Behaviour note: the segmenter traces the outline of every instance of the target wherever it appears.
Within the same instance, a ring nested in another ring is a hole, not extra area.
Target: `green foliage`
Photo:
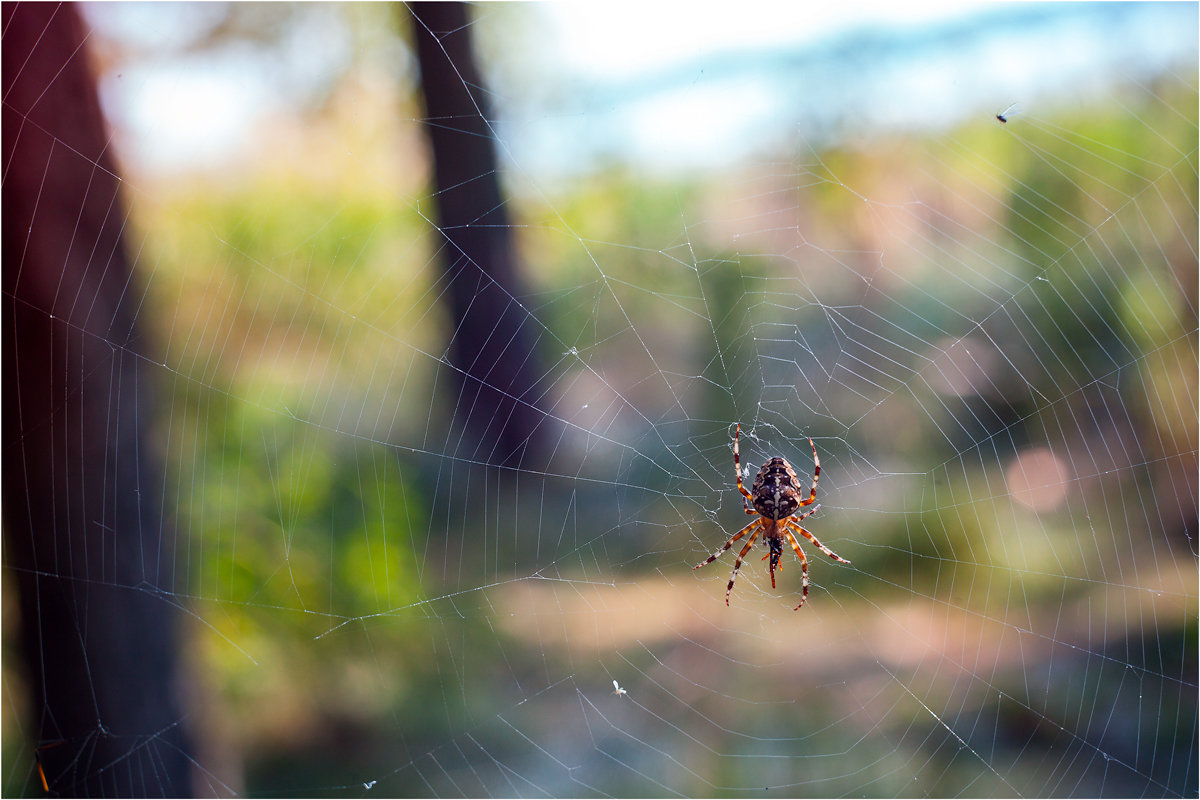
[[[158,256],[150,286],[158,316],[147,319],[167,342],[166,362],[176,375],[170,384],[170,412],[163,424],[174,502],[196,619],[189,648],[237,736],[229,745],[250,761],[251,781],[272,752],[294,751],[319,728],[368,731],[398,716],[429,732],[446,723],[448,708],[434,721],[423,700],[437,678],[420,564],[428,534],[429,504],[415,464],[388,443],[410,420],[378,404],[420,395],[426,407],[434,374],[427,359],[413,357],[447,335],[427,291],[431,281],[422,244],[430,229],[417,213],[386,193],[364,191],[351,177],[333,186],[296,174],[273,175],[267,172],[230,186],[198,181],[159,207],[141,207],[140,223],[153,233]],[[327,781],[353,767],[354,755],[333,749],[309,759]]]

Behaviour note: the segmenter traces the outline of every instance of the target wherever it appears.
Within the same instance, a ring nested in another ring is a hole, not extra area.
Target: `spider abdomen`
[[[800,508],[802,491],[794,469],[786,459],[775,456],[765,463],[759,471],[754,481],[751,491],[754,509],[762,516],[774,520],[780,520],[792,515]]]

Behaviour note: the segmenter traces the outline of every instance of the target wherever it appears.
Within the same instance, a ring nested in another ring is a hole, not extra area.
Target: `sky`
[[[544,104],[511,97],[501,132],[517,163],[530,171],[570,175],[578,164],[605,160],[614,153],[652,169],[672,171],[718,166],[788,144],[819,148],[855,135],[868,137],[898,129],[933,133],[975,118],[987,121],[1016,102],[1025,116],[1084,106],[1112,93],[1114,82],[1151,80],[1160,70],[1196,60],[1196,4],[907,2],[739,3],[734,15],[727,4],[691,3],[684,14],[676,3],[561,3],[539,6],[548,21],[542,58],[573,84],[550,113]]]
[[[796,136],[818,146],[845,129],[942,128],[976,115],[987,119],[1017,101],[1024,115],[1075,102],[1107,90],[1114,78],[1139,80],[1196,52],[1196,4],[1031,4],[960,2],[741,2],[733,14],[728,2],[588,2],[527,3],[516,9],[483,4],[476,9],[479,35],[503,46],[514,16],[528,29],[518,49],[500,61],[522,60],[521,81],[505,80],[504,62],[493,73],[502,157],[530,175],[569,175],[617,160],[669,171],[716,165],[745,157],[768,144]],[[102,80],[102,99],[143,167],[166,170],[220,162],[252,141],[257,121],[287,109],[285,86],[302,90],[353,59],[354,38],[329,6],[309,5],[278,51],[266,55],[249,47],[182,55],[184,45],[219,13],[219,7],[189,3],[149,4],[105,3],[88,7],[88,17],[101,35],[141,46],[152,44],[155,55]]]
[[[915,27],[941,20],[968,17],[996,4],[964,0],[955,3],[942,0],[909,0],[903,3],[868,0],[857,2],[740,2],[735,7],[726,2],[617,2],[562,2],[545,4],[542,10],[554,30],[555,54],[567,65],[600,78],[625,77],[693,60],[700,54],[747,48],[802,47],[846,30],[867,25],[891,27]]]

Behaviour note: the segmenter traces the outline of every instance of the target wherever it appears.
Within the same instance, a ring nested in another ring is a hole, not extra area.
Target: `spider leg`
[[[821,508],[820,504],[817,504],[810,509],[802,513],[794,515],[791,519],[790,522],[794,524],[816,513]]]
[[[693,569],[697,569],[706,565],[715,560],[726,551],[731,548],[733,544],[762,523],[762,518],[755,520],[730,538],[724,545],[704,561],[693,567]],[[752,536],[751,541],[754,541]]]
[[[796,606],[794,610],[799,610],[803,605],[807,598],[809,582],[808,577],[808,569],[806,556],[792,532],[786,528],[784,531],[801,564],[802,572],[802,597],[800,603]]]
[[[733,447],[733,453],[738,490],[744,497],[744,511],[748,514],[756,514],[757,512],[751,508],[750,501],[753,497],[748,490],[746,490],[742,482],[738,444],[740,436],[740,424],[739,422],[735,435],[735,439]]]
[[[809,438],[810,446],[812,450],[814,462],[814,468],[813,479],[810,491],[810,494],[808,498],[800,501],[800,507],[806,506],[814,502],[820,470],[820,465],[819,460],[815,446],[811,438]]]
[[[730,594],[742,563],[745,556],[752,546],[760,531],[756,531],[750,537],[738,555],[735,561],[733,571],[727,587],[726,598],[726,605],[730,606]]]
[[[836,561],[849,564],[850,561],[841,557],[833,552],[819,541],[815,536],[796,523],[794,519],[787,519],[787,527],[803,535],[825,554]]]

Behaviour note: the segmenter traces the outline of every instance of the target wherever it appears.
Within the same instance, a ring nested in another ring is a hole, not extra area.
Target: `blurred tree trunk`
[[[3,22],[3,474],[4,561],[18,588],[23,654],[30,684],[33,731],[49,792],[62,795],[150,796],[191,794],[190,767],[176,696],[176,614],[169,594],[176,551],[173,530],[163,514],[164,470],[151,438],[156,402],[147,382],[156,368],[140,357],[136,316],[143,292],[134,279],[121,234],[127,221],[85,45],[87,32],[73,4],[3,4]],[[31,771],[32,790],[41,793],[41,778]]]
[[[489,106],[475,60],[466,4],[450,2],[423,2],[410,5],[426,111],[426,129],[433,157],[436,218],[443,240],[441,255],[455,325],[449,353],[458,380],[455,416],[480,446],[474,457],[492,464],[531,466],[545,455],[548,423],[540,399],[545,387],[538,387],[545,374],[537,353],[538,331],[522,303],[524,297],[505,201],[501,193]]]

